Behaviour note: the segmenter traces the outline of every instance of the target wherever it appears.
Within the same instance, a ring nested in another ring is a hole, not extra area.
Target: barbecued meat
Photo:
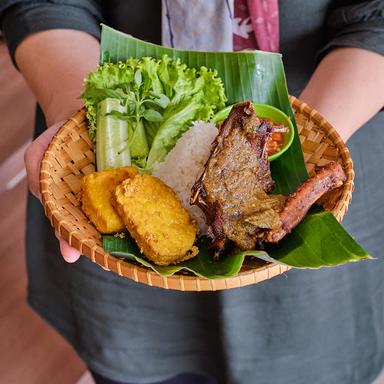
[[[195,184],[192,190],[191,204],[197,204],[206,215],[209,235],[213,241],[213,246],[219,251],[223,250],[228,240],[233,240],[241,249],[251,249],[255,244],[255,226],[244,220],[254,221],[258,212],[268,212],[263,218],[262,228],[275,228],[279,218],[277,208],[281,206],[282,197],[267,196],[275,186],[271,176],[267,150],[267,142],[275,127],[267,122],[257,118],[251,102],[243,102],[235,105],[222,125],[219,133],[213,144],[212,152],[205,166],[205,170],[200,178]]]
[[[282,127],[275,127],[257,117],[250,102],[243,102],[235,105],[222,125],[219,133],[212,146],[212,152],[206,164],[202,175],[192,189],[191,203],[199,206],[206,215],[209,235],[217,255],[225,248],[230,241],[243,250],[254,249],[257,242],[278,242],[302,220],[309,209],[323,194],[342,185],[346,178],[341,166],[334,162],[318,169],[316,175],[305,182],[293,193],[287,197],[279,195],[269,195],[275,185],[271,176],[267,152],[267,142],[273,131]]]
[[[310,207],[325,193],[339,187],[345,182],[346,178],[345,174],[340,164],[335,162],[330,163],[316,170],[316,175],[307,180],[293,193],[287,198],[283,207],[279,214],[281,225],[264,233],[262,239],[268,242],[279,242],[285,235],[289,233],[300,223],[307,213]]]

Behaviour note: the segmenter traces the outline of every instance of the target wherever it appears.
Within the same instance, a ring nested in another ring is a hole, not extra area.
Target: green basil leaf
[[[137,69],[135,73],[134,78],[135,83],[139,89],[140,85],[141,87],[142,79],[142,74],[140,69]]]
[[[150,97],[151,95],[153,98],[149,100],[145,100],[149,103],[152,103],[164,109],[169,105],[170,101],[170,99],[164,94],[156,94],[150,93]]]
[[[158,112],[152,109],[147,109],[143,112],[143,116],[147,121],[154,122],[162,122],[163,120],[163,116]]]
[[[128,121],[135,117],[130,115],[129,114],[120,112],[116,110],[114,110],[106,114],[106,116],[111,116],[121,120]]]

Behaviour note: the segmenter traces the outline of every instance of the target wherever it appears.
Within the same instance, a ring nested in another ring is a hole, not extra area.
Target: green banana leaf
[[[267,251],[248,251],[226,257],[219,261],[213,261],[206,239],[201,239],[198,244],[200,251],[196,258],[176,266],[159,267],[143,258],[131,237],[122,239],[109,236],[103,236],[103,244],[106,251],[118,256],[134,260],[164,275],[170,275],[182,269],[186,269],[198,275],[208,278],[217,278],[235,275],[240,269],[246,255],[255,256],[263,260],[283,263],[297,268],[314,268],[339,265],[351,261],[356,261],[371,257],[358,245],[329,212],[315,210],[310,212],[298,227],[278,245],[268,247]],[[282,58],[280,54],[257,51],[229,52],[200,52],[184,51],[168,48],[142,41],[103,25],[101,39],[101,62],[115,62],[132,57],[137,58],[149,56],[158,58],[165,54],[172,58],[179,58],[189,66],[194,67],[206,66],[217,70],[224,83],[229,105],[244,100],[273,105],[287,114],[295,123],[293,111],[290,106]],[[271,164],[272,176],[276,183],[275,193],[290,194],[308,177],[296,125],[295,126],[295,138],[289,150]]]
[[[199,254],[192,259],[175,265],[165,266],[159,266],[140,256],[140,252],[135,242],[129,236],[124,238],[105,235],[103,238],[103,249],[115,256],[137,262],[152,269],[161,275],[165,276],[169,276],[181,270],[186,270],[193,273],[198,276],[212,279],[219,278],[223,278],[236,275],[240,270],[246,256],[256,256],[263,259],[269,258],[265,252],[256,250],[238,253],[230,256],[225,256],[216,261],[213,259],[211,250],[209,248],[209,239],[202,237],[198,240],[197,245],[199,249]]]
[[[229,105],[240,101],[247,100],[275,106],[287,114],[295,122],[294,115],[289,102],[285,75],[281,54],[258,51],[226,52],[197,52],[177,50],[142,41],[102,24],[101,45],[101,63],[123,61],[130,57],[139,58],[146,56],[158,58],[165,54],[172,58],[179,58],[190,67],[198,67],[203,66],[216,69],[224,84]],[[272,176],[277,185],[275,193],[288,194],[296,189],[299,184],[308,178],[296,125],[295,126],[295,138],[289,150],[271,164]]]
[[[103,236],[103,249],[115,256],[133,261],[150,268],[162,276],[170,276],[181,270],[185,270],[193,273],[198,276],[212,279],[233,276],[239,272],[246,256],[253,256],[265,261],[287,265],[294,268],[309,268],[313,269],[326,266],[330,267],[364,259],[372,259],[361,246],[359,246],[337,221],[331,213],[315,209],[299,225],[291,235],[285,237],[278,245],[269,245],[265,251],[252,250],[224,256],[218,260],[213,259],[212,252],[209,248],[209,240],[205,237],[200,237],[197,243],[199,254],[193,259],[170,266],[158,266],[142,256],[134,240],[128,236],[123,238],[107,235]],[[319,232],[327,235],[318,236]]]
[[[275,245],[269,244],[264,253],[256,256],[266,261],[276,262],[298,268],[318,268],[324,266],[334,266],[343,264],[347,262],[356,261],[372,258],[344,229],[330,212],[324,211],[317,207],[312,210],[288,237],[287,235],[280,243]]]

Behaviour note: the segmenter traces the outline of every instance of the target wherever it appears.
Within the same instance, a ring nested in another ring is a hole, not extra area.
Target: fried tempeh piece
[[[113,233],[126,230],[124,224],[111,204],[111,199],[114,195],[117,185],[126,179],[134,177],[138,173],[135,167],[128,166],[123,168],[106,170],[101,172],[96,172],[85,175],[82,180],[81,200],[82,204],[82,209],[87,216],[96,227],[100,233],[105,234]]]
[[[128,230],[137,243],[144,255],[158,265],[165,265],[174,264],[194,257],[198,251],[197,247],[193,246],[196,238],[198,228],[197,224],[190,216],[188,212],[183,206],[173,190],[155,176],[137,174],[133,179],[124,180],[116,189],[115,196],[115,205]]]
[[[277,229],[273,229],[268,231],[263,234],[262,240],[274,243],[279,242],[284,236],[292,231],[303,219],[312,205],[323,195],[327,192],[339,187],[345,182],[346,176],[340,164],[336,162],[330,162],[330,163],[316,170],[316,175],[307,180],[294,192],[288,197],[282,209],[279,213],[281,224]]]

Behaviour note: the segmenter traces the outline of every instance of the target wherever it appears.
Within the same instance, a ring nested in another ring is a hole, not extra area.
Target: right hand
[[[89,72],[95,70],[99,59],[100,45],[97,39],[88,33],[76,30],[59,28],[40,31],[28,35],[18,44],[15,54],[15,60],[20,71],[36,98],[44,113],[49,128],[29,146],[25,154],[25,160],[30,190],[36,197],[40,198],[39,177],[40,165],[44,152],[53,136],[61,125],[57,121],[68,118],[74,112],[82,107],[83,103],[78,98],[83,88],[83,81]],[[63,240],[59,238],[61,251],[65,261],[74,262],[79,258],[79,252],[72,248]]]
[[[39,178],[40,172],[40,166],[44,153],[53,137],[64,122],[64,121],[55,123],[51,126],[42,134],[29,145],[25,153],[24,158],[26,167],[29,189],[33,195],[41,201],[40,184]],[[78,260],[80,256],[80,252],[70,246],[67,242],[56,235],[60,242],[60,251],[65,261],[72,263]]]

